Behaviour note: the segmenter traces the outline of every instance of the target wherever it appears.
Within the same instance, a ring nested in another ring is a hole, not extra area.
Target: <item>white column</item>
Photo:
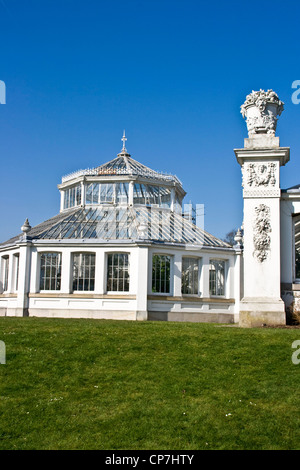
[[[14,269],[13,262],[13,256],[14,255],[10,254],[8,260],[8,288],[7,292],[9,293],[13,292],[13,284],[12,286],[13,280],[13,267]]]
[[[37,293],[39,290],[40,270],[39,257],[39,253],[33,247],[31,257],[31,265],[30,286],[30,292],[33,293]]]
[[[209,298],[210,295],[209,290],[209,266],[210,258],[209,254],[203,254],[202,259],[202,265],[200,281],[200,285],[201,297],[205,298]]]
[[[170,208],[172,212],[174,211],[175,201],[175,188],[171,188],[171,201]]]
[[[81,205],[83,206],[85,205],[85,201],[86,185],[84,183],[84,181],[82,181],[81,184]]]
[[[64,192],[65,194],[64,190],[60,190],[60,198],[61,196],[60,203],[60,212],[62,212],[64,208]]]
[[[134,189],[134,183],[135,182],[131,181],[129,183],[129,195],[128,193],[129,201],[129,205],[133,205]]]
[[[182,263],[182,258],[181,253],[175,253],[173,261],[173,296],[178,297],[182,296],[181,287],[181,283]]]
[[[148,286],[148,246],[139,246],[137,250],[135,250],[135,283],[136,305],[136,320],[147,320],[148,316],[148,302],[147,298]],[[131,271],[131,276],[133,274]]]
[[[30,282],[31,256],[31,242],[25,241],[20,243],[20,247],[19,270],[18,289],[17,298],[17,306],[15,314],[17,316],[28,316],[29,314],[28,309],[29,305],[29,301],[28,297]]]
[[[234,297],[235,301],[234,310],[234,323],[238,322],[239,319],[240,303],[242,295],[242,285],[243,281],[242,268],[242,252],[240,248],[236,248],[236,254],[234,268]]]
[[[105,253],[103,249],[100,249],[96,251],[96,255],[95,276],[95,293],[98,294],[104,294],[106,291],[105,278],[106,280],[106,257]]]
[[[70,293],[72,290],[72,268],[71,264],[72,260],[71,261],[72,255],[69,249],[64,251],[62,251],[61,270],[61,287],[60,292],[63,293]]]

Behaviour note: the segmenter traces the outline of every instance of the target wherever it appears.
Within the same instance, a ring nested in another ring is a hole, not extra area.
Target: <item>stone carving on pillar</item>
[[[279,99],[277,94],[272,90],[265,91],[261,89],[260,91],[254,91],[246,97],[245,103],[241,106],[241,113],[246,120],[249,138],[250,137],[256,134],[267,134],[275,136],[275,134],[277,123],[277,116],[280,115],[284,108],[284,103]]]
[[[276,183],[275,172],[275,163],[266,163],[268,164],[262,163],[256,164],[251,162],[247,168],[248,176],[247,182],[250,187],[254,186],[257,187],[263,186],[265,187],[272,186],[274,187]]]
[[[271,239],[269,234],[272,230],[270,220],[270,208],[264,204],[259,204],[255,209],[255,213],[253,237],[254,249],[253,256],[261,263],[267,259],[268,254],[270,247]]]
[[[280,197],[280,190],[279,188],[276,173],[277,175],[278,169],[276,163],[270,162],[260,162],[258,163],[249,162],[242,164],[242,186],[244,189],[243,193],[244,197]]]

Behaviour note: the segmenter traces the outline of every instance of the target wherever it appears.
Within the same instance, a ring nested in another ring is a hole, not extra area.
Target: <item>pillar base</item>
[[[286,325],[285,305],[282,299],[266,298],[243,298],[240,304],[239,326],[244,327],[260,327],[265,325],[270,326],[279,326]]]
[[[148,319],[148,311],[136,311],[136,320],[139,321],[147,321]]]

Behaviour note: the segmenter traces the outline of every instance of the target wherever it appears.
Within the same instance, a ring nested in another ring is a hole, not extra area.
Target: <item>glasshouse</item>
[[[1,278],[0,315],[102,318],[112,319],[235,322],[238,318],[240,293],[240,264],[241,246],[238,242],[235,248],[205,232],[191,210],[183,212],[183,199],[186,194],[179,179],[175,176],[154,171],[133,159],[126,149],[124,133],[122,150],[113,160],[92,169],[77,171],[64,177],[58,186],[61,196],[60,213],[32,228],[27,219],[21,229],[22,233],[0,245],[1,255]]]
[[[80,170],[63,177],[58,187],[61,197],[60,212],[52,218],[34,227],[26,219],[21,229],[22,233],[0,245],[0,316],[39,316],[142,320],[161,320],[228,323],[237,323],[244,327],[267,325],[285,325],[288,317],[300,311],[300,184],[284,190],[280,186],[280,169],[290,161],[290,147],[280,147],[279,137],[275,136],[278,118],[284,108],[284,104],[273,90],[251,92],[241,107],[241,114],[246,120],[248,135],[244,140],[244,147],[233,149],[242,174],[243,219],[231,245],[204,231],[199,212],[183,202],[186,193],[180,180],[175,176],[154,171],[132,158],[125,148],[125,132],[122,139],[124,145],[116,158],[92,169]]]

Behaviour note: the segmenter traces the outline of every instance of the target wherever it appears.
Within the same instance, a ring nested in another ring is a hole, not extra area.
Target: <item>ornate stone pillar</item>
[[[241,114],[247,119],[248,137],[244,141],[244,148],[234,150],[238,162],[241,166],[243,178],[244,220],[244,274],[243,296],[240,306],[239,322],[241,326],[257,326],[274,324],[279,325],[285,324],[285,307],[280,295],[280,202],[280,167],[289,162],[290,148],[280,147],[279,137],[275,137],[277,117],[283,111],[283,104],[272,90],[265,91],[261,90],[247,96],[245,103],[241,107]]]

